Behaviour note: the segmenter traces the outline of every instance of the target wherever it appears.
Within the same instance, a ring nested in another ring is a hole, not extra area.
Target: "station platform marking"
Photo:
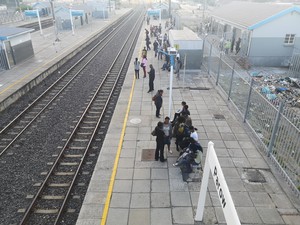
[[[115,180],[116,174],[118,168],[118,164],[123,144],[124,137],[128,119],[131,105],[132,101],[135,84],[136,79],[134,77],[132,84],[132,86],[130,94],[126,112],[121,133],[117,151],[110,181],[107,194],[103,212],[102,215],[101,225],[105,225],[106,224],[109,208],[112,194]]]

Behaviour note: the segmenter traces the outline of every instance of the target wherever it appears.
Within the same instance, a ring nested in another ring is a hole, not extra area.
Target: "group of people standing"
[[[142,68],[143,72],[143,78],[146,78],[147,64],[148,63],[147,56],[147,51],[145,47],[144,48],[142,51],[142,57],[141,62],[137,59],[139,58],[135,58],[134,64],[135,78],[138,79],[139,79],[140,66]],[[149,67],[151,65],[150,63]]]
[[[199,151],[202,149],[198,141],[197,129],[192,126],[192,122],[190,116],[190,112],[187,104],[183,100],[182,104],[182,108],[175,113],[175,114],[172,122],[169,117],[165,117],[163,122],[159,121],[151,134],[156,137],[156,148],[154,157],[156,161],[166,162],[167,152],[172,155],[171,144],[172,137],[176,138],[175,142],[177,151],[179,151],[181,156],[178,159],[174,166],[178,166],[182,169],[182,173],[185,181],[189,171],[190,165]],[[153,49],[155,53],[155,57],[162,59],[164,54],[165,61],[162,69],[166,69],[169,70],[170,66],[170,57],[162,52],[167,52],[167,48],[170,46],[167,34],[163,35],[161,33],[161,25],[157,26],[159,27],[151,26],[151,33],[155,38],[153,45]],[[145,28],[146,40],[146,45],[143,49],[141,63],[136,57],[134,62],[135,78],[139,80],[139,71],[141,67],[143,69],[144,77],[145,79],[147,72],[147,52],[151,49],[150,45],[151,43],[149,35],[149,31]],[[155,115],[157,119],[161,117],[160,111],[163,103],[163,90],[159,89],[152,99],[156,107],[156,111]],[[149,88],[148,93],[154,91],[155,70],[152,64],[150,64],[148,73],[149,79]],[[179,54],[176,54],[174,69],[178,78],[182,65]],[[167,151],[165,151],[165,147],[167,147]],[[150,25],[148,20],[147,19],[148,25]]]
[[[175,145],[176,143],[176,150],[180,152],[184,150],[192,144],[192,146],[196,146],[199,142],[199,138],[197,133],[197,129],[192,126],[192,121],[190,117],[190,111],[187,109],[189,108],[185,101],[181,102],[182,108],[178,110],[174,115],[173,121],[170,121],[170,117],[165,117],[164,122],[159,122],[152,133],[153,136],[156,136],[156,143],[157,143],[155,155],[155,160],[165,161],[164,147],[167,145],[169,153],[172,154],[172,149],[171,151],[170,146],[172,137],[176,138]]]
[[[155,159],[156,161],[160,160],[161,162],[165,162],[166,160],[166,155],[164,151],[165,145],[167,145],[168,150],[171,154],[172,152],[170,148],[170,147],[172,135],[172,126],[170,122],[170,118],[168,117],[166,117],[164,121],[165,122],[158,122],[157,125],[152,133],[153,136],[156,136],[156,144]]]

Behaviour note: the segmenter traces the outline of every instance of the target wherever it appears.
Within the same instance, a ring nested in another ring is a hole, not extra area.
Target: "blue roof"
[[[294,6],[290,8],[289,8],[278,13],[259,22],[253,25],[248,27],[249,30],[253,30],[268,23],[273,21],[283,16],[293,12],[296,12],[300,14],[300,7]]]
[[[33,30],[35,29],[28,28],[24,28],[8,27],[0,27],[0,39],[1,41],[10,39],[10,38],[22,35],[28,33],[35,31]]]
[[[46,2],[37,2],[33,4],[32,7],[33,8],[45,8],[50,7],[50,3]]]
[[[217,20],[225,21],[225,23],[233,24],[235,26],[251,30],[259,27],[291,12],[299,13],[300,7],[298,6],[294,6],[291,4],[264,3],[244,2],[238,1],[234,1],[227,4],[216,8],[212,10],[211,15]]]

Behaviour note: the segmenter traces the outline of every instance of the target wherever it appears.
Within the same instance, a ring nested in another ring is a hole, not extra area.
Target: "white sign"
[[[200,192],[195,220],[196,221],[202,221],[203,219],[204,208],[208,183],[209,175],[209,171],[211,171],[212,175],[218,195],[220,202],[224,215],[227,224],[232,225],[241,225],[240,221],[238,216],[229,190],[224,176],[216,154],[214,148],[214,143],[210,141],[208,144],[208,148],[206,157],[204,170],[202,182]]]

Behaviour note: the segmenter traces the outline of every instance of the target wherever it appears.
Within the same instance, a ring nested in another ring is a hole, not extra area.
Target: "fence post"
[[[253,77],[251,80],[249,94],[248,93],[248,98],[247,102],[246,109],[243,122],[246,122],[247,117],[249,109],[251,96],[252,92],[253,85],[254,81]]]
[[[230,83],[229,91],[228,96],[228,100],[230,100],[230,99],[232,88],[233,79],[235,70],[235,63],[234,63],[231,76]]]
[[[220,51],[220,55],[218,69],[217,77],[216,81],[216,85],[218,85],[220,73],[221,66],[222,60],[222,51]]]
[[[184,67],[184,71],[183,82],[183,91],[185,88],[185,84],[186,70],[186,55],[185,53],[184,60],[184,65],[183,63]]]
[[[210,50],[208,62],[208,75],[210,75],[211,59],[212,51],[212,46],[213,46],[210,42]]]
[[[275,122],[272,132],[270,140],[268,147],[268,155],[269,157],[271,153],[272,154],[273,147],[276,136],[278,130],[281,114],[283,110],[283,106],[284,106],[283,102],[280,102],[280,104],[276,115]]]

